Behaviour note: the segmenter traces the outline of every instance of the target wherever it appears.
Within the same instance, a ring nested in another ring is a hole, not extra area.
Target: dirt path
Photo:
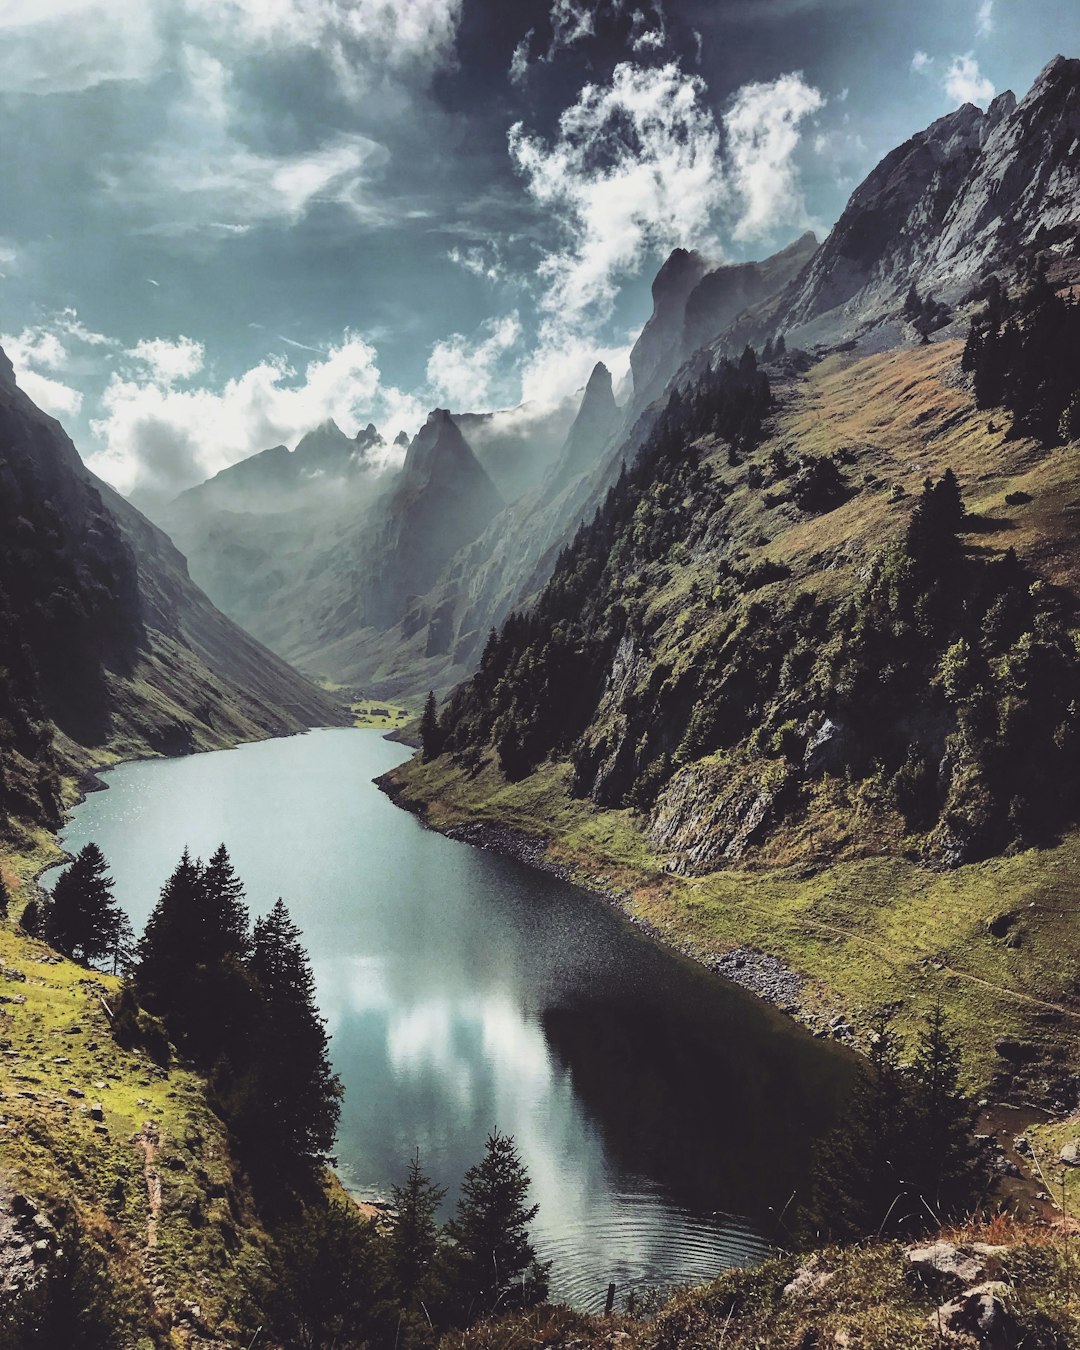
[[[149,1212],[147,1223],[147,1249],[156,1248],[158,1223],[162,1206],[162,1184],[160,1175],[156,1167],[156,1159],[160,1138],[157,1125],[151,1121],[146,1121],[139,1139],[139,1143],[144,1159],[144,1174],[147,1188]]]

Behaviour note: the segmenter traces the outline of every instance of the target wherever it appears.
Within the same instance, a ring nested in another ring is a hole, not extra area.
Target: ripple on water
[[[753,1228],[735,1216],[719,1213],[706,1217],[672,1206],[658,1206],[655,1194],[617,1195],[614,1202],[573,1221],[549,1229],[541,1220],[535,1225],[534,1238],[541,1259],[552,1262],[551,1297],[585,1312],[603,1311],[608,1283],[616,1283],[616,1305],[622,1308],[630,1291],[705,1282],[732,1266],[756,1263],[766,1256],[770,1246]]]

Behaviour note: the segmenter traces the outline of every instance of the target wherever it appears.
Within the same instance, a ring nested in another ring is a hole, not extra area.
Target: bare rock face
[[[801,342],[839,337],[867,323],[898,315],[913,281],[921,294],[955,299],[989,269],[1010,264],[1032,245],[1076,254],[1080,216],[1080,62],[1058,56],[1045,68],[1019,105],[1011,91],[999,95],[984,112],[969,103],[937,121],[889,154],[856,190],[828,239],[785,298],[778,325]]]
[[[751,764],[734,769],[729,766],[699,762],[677,773],[657,799],[648,835],[655,847],[669,854],[668,868],[688,875],[706,872],[741,858],[752,845],[760,841],[773,818],[774,806],[783,787],[771,765]]]
[[[657,274],[652,285],[653,312],[633,348],[630,357],[634,386],[634,404],[641,409],[661,393],[679,360],[686,302],[690,294],[710,269],[708,262],[699,252],[678,248],[673,251]]]

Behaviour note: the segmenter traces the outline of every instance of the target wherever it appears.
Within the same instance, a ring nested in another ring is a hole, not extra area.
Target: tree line
[[[112,1032],[122,1046],[143,1048],[166,1067],[177,1051],[202,1070],[274,1240],[267,1269],[247,1292],[286,1345],[300,1347],[422,1347],[433,1346],[442,1332],[499,1312],[530,1306],[546,1298],[549,1267],[538,1260],[528,1232],[538,1210],[529,1200],[530,1179],[512,1138],[494,1130],[488,1137],[482,1159],[465,1174],[455,1212],[445,1224],[439,1218],[446,1191],[431,1181],[415,1153],[402,1184],[393,1188],[392,1222],[387,1233],[362,1216],[352,1203],[328,1201],[323,1185],[340,1111],[341,1085],[329,1062],[327,1032],[318,1011],[310,962],[282,899],[252,925],[243,887],[223,844],[205,864],[185,851],[163,888],[138,943],[133,941],[103,853],[91,842],[62,870],[52,890],[21,922],[73,960],[121,969],[127,976],[113,1010]],[[64,1244],[65,1259],[24,1297],[0,1304],[0,1345],[9,1350],[40,1344],[46,1332],[73,1346],[113,1346],[122,1327],[137,1321],[132,1300],[114,1286],[99,1253],[73,1222]],[[86,1294],[81,1308],[63,1291],[72,1282]],[[0,906],[6,915],[7,890],[0,877]]]

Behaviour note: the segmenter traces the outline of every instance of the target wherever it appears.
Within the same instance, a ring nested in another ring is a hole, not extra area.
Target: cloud
[[[508,73],[511,83],[520,86],[524,84],[527,77],[530,61],[530,50],[535,31],[531,27],[525,35],[514,48]]]
[[[916,73],[923,74],[928,73],[933,64],[933,58],[926,52],[920,49],[914,53],[911,62],[911,70]]]
[[[203,343],[181,336],[174,340],[162,339],[142,340],[127,352],[128,356],[146,366],[151,376],[160,383],[170,385],[176,381],[189,379],[202,370],[205,362],[205,349]]]
[[[464,335],[456,334],[435,344],[427,361],[426,376],[434,395],[458,410],[485,411],[499,362],[519,341],[522,331],[517,312],[488,322],[482,328],[485,337],[472,343]]]
[[[563,241],[543,254],[538,270],[540,323],[535,350],[522,367],[523,397],[551,401],[579,387],[595,359],[604,359],[616,375],[625,367],[627,346],[602,338],[623,281],[650,260],[676,246],[696,248],[719,260],[724,254],[717,229],[726,219],[738,241],[764,237],[789,224],[804,224],[807,217],[794,160],[802,120],[825,104],[822,95],[795,72],[768,84],[750,84],[738,91],[724,120],[727,153],[702,80],[671,61],[659,66],[619,63],[607,85],[587,84],[560,117],[556,134],[550,141],[528,133],[520,122],[509,130],[510,156],[531,198],[558,225]]]
[[[944,87],[948,97],[958,105],[972,103],[984,106],[992,100],[995,94],[995,86],[988,78],[982,75],[977,61],[971,53],[955,56],[944,77]]]
[[[108,159],[100,177],[109,195],[129,208],[153,217],[149,232],[170,237],[194,233],[219,239],[242,235],[255,226],[268,223],[295,224],[318,202],[333,202],[347,207],[356,217],[371,220],[381,213],[366,192],[369,174],[386,162],[387,152],[378,143],[358,134],[340,133],[320,146],[286,155],[252,150],[237,135],[231,75],[221,60],[201,49],[189,46],[183,52],[185,91],[169,111],[168,128],[157,145],[146,151]]]
[[[114,81],[146,81],[174,66],[176,34],[211,47],[226,57],[305,50],[321,55],[346,89],[355,93],[388,73],[428,75],[452,60],[462,0],[6,0],[0,8],[0,92],[26,94],[77,93]]]
[[[0,8],[0,93],[22,94],[78,93],[110,81],[142,81],[151,77],[159,66],[164,48],[159,26],[160,4],[152,0],[6,0]]]
[[[550,13],[552,40],[548,55],[549,61],[558,49],[568,47],[581,40],[595,34],[596,12],[603,0],[593,0],[592,5],[586,0],[554,0]]]
[[[124,494],[135,493],[161,502],[254,452],[278,443],[293,444],[311,428],[331,417],[350,435],[370,419],[387,427],[415,430],[423,421],[425,409],[417,400],[382,382],[374,348],[359,335],[348,333],[321,358],[310,362],[300,372],[282,357],[271,356],[223,384],[177,387],[184,369],[196,375],[204,362],[201,344],[188,339],[146,341],[131,350],[134,366],[112,375],[101,397],[99,416],[91,420],[91,430],[101,448],[89,457],[91,467]],[[386,451],[388,465],[400,453],[391,445]]]
[[[994,29],[994,0],[981,0],[976,13],[976,36],[985,37],[992,33]]]
[[[0,334],[0,344],[13,364],[18,384],[39,407],[56,417],[74,416],[82,409],[84,395],[70,384],[55,377],[59,374],[67,374],[85,361],[84,354],[72,352],[72,344],[91,349],[118,346],[113,340],[88,328],[79,318],[76,309],[66,308],[38,325],[25,327],[17,334]]]
[[[637,269],[651,250],[681,243],[716,245],[710,226],[713,213],[726,197],[719,131],[705,101],[705,86],[697,76],[685,76],[674,62],[651,70],[629,62],[616,66],[609,86],[587,84],[561,116],[557,135],[550,144],[516,124],[509,132],[510,155],[531,197],[562,224],[566,245],[545,255],[538,270],[545,287],[539,305],[554,323],[579,325],[586,319],[603,322],[613,310],[620,275]]]
[[[734,238],[741,241],[769,238],[782,226],[809,224],[793,156],[799,144],[801,120],[824,107],[825,100],[819,91],[806,83],[800,73],[790,73],[768,83],[752,83],[741,88],[724,118],[734,184],[743,198],[744,209],[734,228]]]
[[[447,258],[456,265],[473,275],[492,282],[498,282],[506,279],[507,273],[497,245],[490,240],[482,244],[465,248],[455,246],[448,251]]]

